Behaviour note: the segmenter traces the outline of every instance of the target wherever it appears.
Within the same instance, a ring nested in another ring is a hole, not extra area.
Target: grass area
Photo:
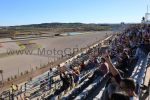
[[[42,48],[42,45],[40,44],[32,43],[32,40],[31,42],[30,40],[28,44],[24,44],[19,41],[16,42],[16,43],[20,48],[18,50],[14,50],[15,51],[24,50],[27,49],[27,46],[32,44],[34,46],[30,48],[32,49],[33,50],[34,50],[38,48]],[[7,53],[10,51],[7,51],[3,53],[0,53],[0,58],[2,58],[12,56],[17,55],[16,52],[15,52],[12,54]],[[13,51],[13,50],[12,50],[12,51]]]
[[[99,31],[110,30],[112,29],[112,25],[106,24],[92,24],[76,23],[44,23],[40,24],[36,24],[26,25],[15,26],[11,26],[6,28],[0,29],[0,37],[9,37],[14,38],[18,36],[18,37],[21,36],[25,36],[23,37],[31,35],[41,36],[43,34],[48,34],[46,33],[54,34],[55,32],[59,34],[65,32],[77,32],[82,31],[80,32],[91,31]]]

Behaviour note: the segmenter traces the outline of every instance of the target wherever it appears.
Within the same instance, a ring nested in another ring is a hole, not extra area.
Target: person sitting
[[[81,73],[82,71],[86,70],[86,67],[84,61],[81,61],[80,68]]]
[[[72,74],[74,81],[74,83],[77,83],[79,81],[80,77],[80,72],[78,68],[76,67],[70,67],[71,71],[72,69]]]
[[[128,54],[126,53],[128,52],[123,52],[122,55],[121,59],[120,57],[119,66],[118,64],[119,69],[125,73],[126,73],[126,76],[128,76],[128,72],[129,74],[128,70],[130,67],[130,59]]]
[[[62,82],[62,86],[59,88],[61,89],[59,89],[54,92],[54,96],[58,95],[65,90],[69,88],[70,85],[71,87],[72,81],[72,77],[66,70],[65,72],[62,68],[62,70],[60,70],[60,78]]]
[[[99,68],[95,70],[93,74],[89,79],[92,80],[95,78],[99,77],[97,76],[101,76],[101,77],[105,75],[105,74],[109,72],[108,64],[107,63],[104,58],[101,58],[101,62],[99,67],[97,67]]]
[[[147,55],[150,51],[150,40],[149,39],[145,39],[143,44],[140,45],[141,50]]]

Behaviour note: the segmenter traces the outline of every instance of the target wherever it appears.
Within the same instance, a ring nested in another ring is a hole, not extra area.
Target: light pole
[[[49,63],[49,56],[48,58],[48,65]]]
[[[18,68],[18,77],[19,75],[19,66]]]
[[[2,80],[1,80],[3,84],[3,71],[2,69],[0,70],[1,78]]]

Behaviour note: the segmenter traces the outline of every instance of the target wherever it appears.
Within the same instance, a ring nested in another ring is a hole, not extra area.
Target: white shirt
[[[132,96],[131,98],[130,96],[130,100],[138,100],[140,99],[134,96]]]

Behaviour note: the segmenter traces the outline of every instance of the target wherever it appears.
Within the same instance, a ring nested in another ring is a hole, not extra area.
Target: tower
[[[148,4],[147,6],[147,12],[145,14],[145,23],[150,23],[150,15],[148,7]]]

